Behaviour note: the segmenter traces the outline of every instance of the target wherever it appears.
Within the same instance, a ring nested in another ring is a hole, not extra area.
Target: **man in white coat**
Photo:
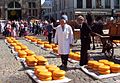
[[[70,25],[66,24],[66,20],[62,19],[60,21],[60,25],[57,26],[55,36],[54,42],[57,44],[58,44],[58,52],[61,57],[62,66],[61,64],[60,68],[64,70],[68,68],[67,67],[68,56],[70,52],[70,45],[74,44],[73,43],[73,34],[72,27]]]

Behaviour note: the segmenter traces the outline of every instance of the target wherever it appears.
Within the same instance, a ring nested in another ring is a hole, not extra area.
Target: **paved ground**
[[[0,42],[0,83],[35,83],[25,72],[25,70],[21,64],[20,62],[15,59],[13,53],[12,55],[11,51],[5,43],[3,39],[1,39]],[[68,62],[68,68],[69,68],[66,75],[67,77],[72,79],[73,80],[68,83],[120,83],[119,78],[120,80],[120,76],[104,79],[100,80],[96,80],[89,76],[85,74],[82,70],[74,68],[76,64],[79,64],[77,63],[72,63]],[[48,60],[50,64],[60,65],[61,63],[61,62],[60,58],[49,57],[47,56],[53,55],[49,53],[49,52],[42,49],[40,49],[40,47],[35,46],[35,45],[28,42],[23,39],[19,39],[19,41],[26,45],[38,55],[42,55],[46,57]],[[89,55],[91,55],[91,58],[98,59],[103,58],[107,58],[104,56],[102,56],[98,53],[99,54],[95,53],[99,51],[102,49],[97,49],[94,51],[92,52],[96,52]],[[119,55],[120,51],[120,49],[115,49],[115,55]],[[119,63],[119,57],[118,60],[113,60]],[[46,39],[42,37],[41,37],[39,38]],[[78,49],[80,46],[77,47]],[[76,46],[75,48],[73,49],[76,49]]]

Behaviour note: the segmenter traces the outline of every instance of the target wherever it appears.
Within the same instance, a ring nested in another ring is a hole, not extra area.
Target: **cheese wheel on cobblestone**
[[[45,77],[43,78],[48,78],[52,76],[52,73],[51,72],[47,72],[41,71],[38,76]]]
[[[103,65],[105,64],[101,63],[97,62],[99,63],[95,63],[93,68],[94,70],[98,70],[99,66],[105,66]]]
[[[106,70],[108,71],[99,71],[100,74],[110,74],[110,70]]]
[[[57,68],[57,66],[53,64],[49,64],[51,65],[46,65],[47,70],[49,68]]]
[[[69,58],[73,59],[74,53],[75,52],[70,52],[69,54]]]
[[[56,77],[60,77],[65,76],[65,74],[66,72],[62,70],[56,70],[54,71],[53,72],[53,76]]]
[[[116,73],[120,72],[120,65],[118,64],[114,64],[110,66],[111,72]]]
[[[18,45],[15,43],[11,43],[10,45],[14,47],[14,46]]]
[[[21,58],[25,58],[27,55],[28,54],[24,51],[19,50],[18,52],[18,56]]]
[[[109,70],[110,70],[110,66],[105,65],[103,66],[99,66],[98,70],[100,71],[104,71],[102,72]]]
[[[105,64],[109,62],[108,60],[103,59],[98,61],[101,63],[104,63]]]
[[[36,54],[31,50],[26,50],[27,56],[30,56]]]
[[[44,47],[50,49],[52,49],[52,45],[48,44],[44,44]]]
[[[80,61],[80,55],[74,53],[73,57],[73,61],[74,60]]]
[[[93,60],[89,60],[88,62],[88,66],[89,68],[93,68],[94,67],[94,63],[98,63],[98,61]]]
[[[110,61],[103,64],[110,66],[114,64],[114,62],[110,62]]]
[[[54,48],[53,47],[53,52],[56,53],[58,53],[58,47]]]
[[[40,76],[39,79],[42,81],[51,81],[52,79],[52,77],[46,78],[44,78]]]
[[[24,50],[28,49],[28,47],[24,45],[21,45],[21,49]]]
[[[48,68],[48,71],[52,73],[57,70],[59,70],[61,69],[57,67],[55,68]]]
[[[49,42],[48,41],[44,41],[43,40],[44,44],[49,44]]]
[[[40,69],[35,69],[34,72],[35,75],[38,76],[39,76],[39,73],[42,72],[48,72],[48,70],[43,68],[44,69],[40,68],[42,69],[38,68]]]
[[[41,40],[39,40],[38,39],[37,44],[40,44],[41,42]]]

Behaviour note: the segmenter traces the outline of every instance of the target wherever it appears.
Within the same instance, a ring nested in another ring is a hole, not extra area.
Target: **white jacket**
[[[55,43],[58,43],[58,53],[61,54],[69,54],[70,52],[70,44],[73,44],[73,34],[72,27],[70,25],[66,24],[65,23],[64,30],[63,32],[61,25],[59,25],[57,26],[54,40]]]

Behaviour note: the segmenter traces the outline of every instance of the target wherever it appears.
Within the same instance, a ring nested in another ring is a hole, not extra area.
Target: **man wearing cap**
[[[54,40],[56,41],[54,41],[57,45],[58,43],[58,53],[61,57],[62,66],[61,64],[60,69],[66,70],[67,68],[68,54],[69,56],[70,50],[70,45],[73,44],[73,34],[72,27],[70,25],[66,24],[66,20],[65,19],[61,19],[60,21],[60,25],[57,26]]]
[[[84,65],[86,65],[88,62],[88,55],[87,50],[89,49],[90,45],[90,36],[91,30],[89,26],[88,27],[87,23],[84,22],[84,17],[82,16],[78,16],[77,21],[78,24],[80,29],[80,33],[81,45],[81,55],[80,64],[75,67],[79,68]]]

